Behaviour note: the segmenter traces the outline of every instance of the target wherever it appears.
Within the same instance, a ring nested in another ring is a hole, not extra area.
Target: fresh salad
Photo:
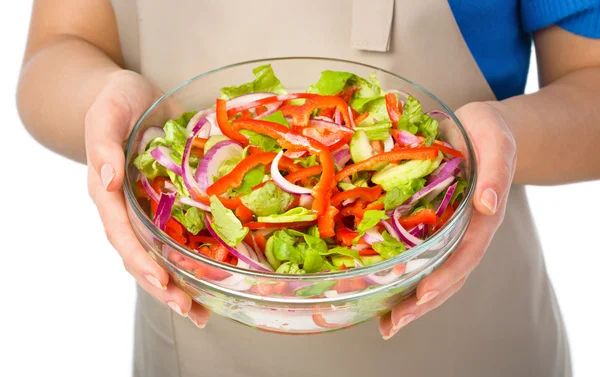
[[[324,71],[319,79],[304,92],[288,92],[268,64],[253,69],[255,80],[238,86],[224,87],[214,106],[195,112],[187,112],[159,127],[149,127],[142,135],[134,165],[140,170],[136,190],[141,204],[145,205],[155,225],[181,245],[217,261],[244,268],[288,274],[323,273],[368,265],[394,257],[419,244],[439,230],[452,215],[463,196],[466,183],[461,170],[462,153],[440,138],[437,119],[448,115],[439,111],[424,113],[419,102],[407,93],[395,90],[383,91],[375,74],[365,78],[346,72]]]

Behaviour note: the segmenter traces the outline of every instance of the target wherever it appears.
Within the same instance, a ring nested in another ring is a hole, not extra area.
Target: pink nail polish
[[[424,294],[421,299],[417,302],[417,305],[421,305],[426,303],[430,301],[436,297],[439,293],[439,291],[438,290],[434,290]]]
[[[490,189],[492,188],[488,188],[483,191],[483,192],[481,196],[481,201],[484,206],[489,209],[492,214],[495,214],[497,210],[498,200],[498,196],[494,189]]]
[[[104,188],[107,189],[107,188],[114,178],[115,176],[115,171],[111,164],[105,164],[101,167],[100,176],[101,180]]]

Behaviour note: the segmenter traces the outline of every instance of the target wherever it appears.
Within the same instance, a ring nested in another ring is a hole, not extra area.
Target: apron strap
[[[394,0],[353,0],[352,9],[352,19],[351,42],[352,48],[362,50],[384,52],[389,51],[394,12]]]

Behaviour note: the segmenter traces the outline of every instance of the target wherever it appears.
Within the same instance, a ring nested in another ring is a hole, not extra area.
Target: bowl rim
[[[478,176],[476,154],[468,134],[460,121],[449,107],[427,89],[399,75],[384,69],[371,65],[349,60],[325,57],[301,56],[280,57],[264,58],[239,62],[213,69],[193,77],[187,80],[165,93],[149,107],[137,121],[128,138],[125,148],[125,175],[123,187],[126,200],[139,220],[151,231],[152,235],[171,248],[191,259],[231,273],[241,274],[248,277],[271,279],[286,281],[312,281],[358,277],[383,271],[391,268],[396,265],[413,259],[430,250],[430,246],[435,245],[442,240],[444,236],[450,232],[462,216],[466,214],[474,193]],[[272,62],[289,60],[317,60],[325,62],[345,63],[360,66],[390,75],[415,88],[431,98],[435,102],[449,115],[458,128],[465,142],[469,158],[469,173],[470,178],[465,192],[465,196],[454,213],[441,230],[422,243],[394,257],[378,263],[363,267],[325,273],[295,274],[287,274],[246,269],[215,261],[180,245],[164,232],[157,228],[142,209],[133,191],[128,166],[136,152],[132,146],[141,125],[157,106],[188,85],[214,73],[241,66],[255,64],[266,64]],[[430,259],[437,257],[438,253]]]

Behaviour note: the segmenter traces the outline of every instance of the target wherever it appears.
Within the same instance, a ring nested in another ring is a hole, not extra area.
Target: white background
[[[39,375],[84,376],[129,376],[131,369],[133,322],[135,291],[133,279],[126,274],[117,255],[105,239],[102,227],[86,189],[86,168],[43,149],[30,137],[22,126],[17,114],[14,95],[27,31],[31,1],[12,1],[10,13],[5,9],[0,27],[2,39],[2,57],[0,61],[0,103],[2,107],[2,175],[0,189],[0,231],[3,241],[0,247],[2,258],[0,277],[1,296],[0,327],[0,376],[34,376]],[[598,360],[599,319],[597,267],[600,263],[599,228],[600,198],[600,181],[559,187],[532,187],[528,190],[550,274],[562,308],[570,340],[576,377],[600,375]],[[534,65],[527,88],[528,92],[536,89],[536,70]]]

